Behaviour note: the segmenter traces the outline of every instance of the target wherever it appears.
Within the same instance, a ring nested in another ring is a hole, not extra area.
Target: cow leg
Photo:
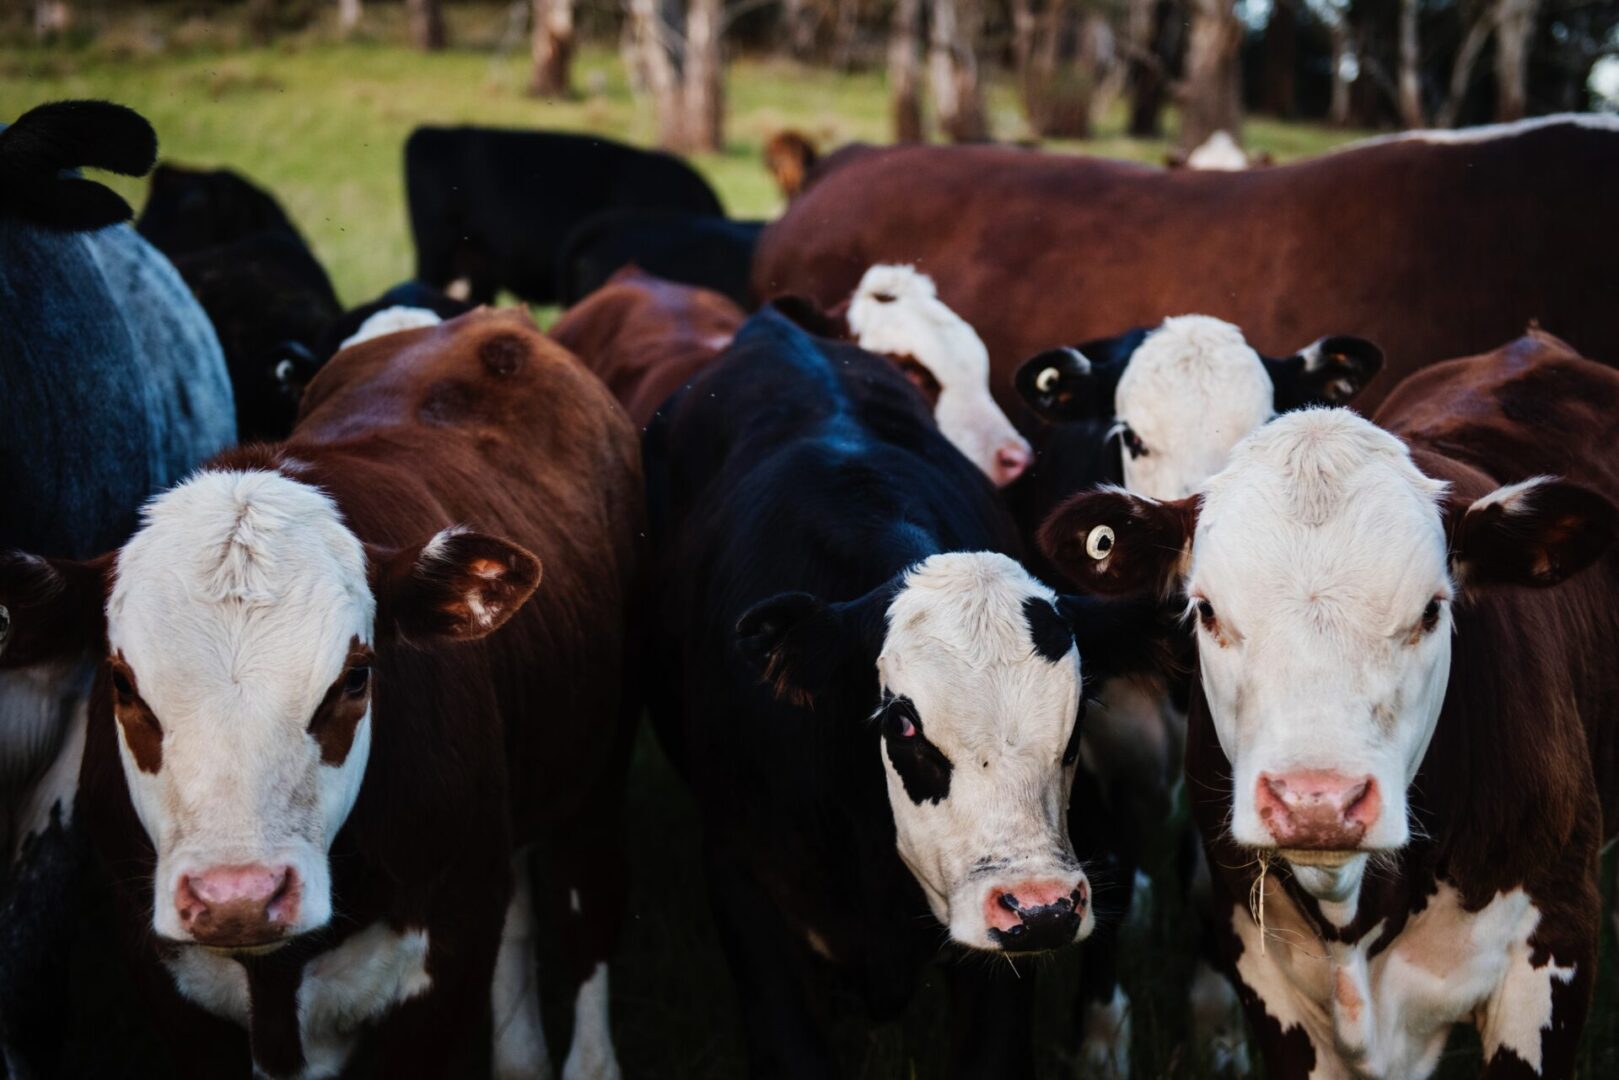
[[[498,1080],[548,1080],[552,1073],[540,1012],[533,901],[526,850],[513,858],[514,887],[505,918],[492,989],[494,1078]]]
[[[961,1079],[1034,1077],[1032,1018],[1035,1001],[1036,975],[1033,966],[1010,959],[971,957],[949,968],[953,1035],[950,1076]]]
[[[746,868],[732,857],[709,851],[706,861],[711,905],[738,997],[751,1077],[790,1077],[813,1080],[841,1075],[834,1056],[811,1013],[804,991],[807,946],[792,933],[771,901]]]
[[[1485,1054],[1484,1080],[1537,1076],[1543,1080],[1567,1080],[1575,1075],[1579,1045],[1590,1006],[1598,950],[1596,940],[1578,941],[1572,933],[1560,941],[1535,940],[1534,950],[1547,950],[1537,967],[1530,949],[1516,950],[1503,981],[1479,1014],[1478,1023]]]

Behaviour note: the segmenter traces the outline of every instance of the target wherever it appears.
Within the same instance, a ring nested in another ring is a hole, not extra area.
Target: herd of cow
[[[901,1012],[930,964],[945,965],[955,1074],[1030,1076],[1038,970],[1021,957],[1084,943],[1077,1045],[1092,1076],[1129,1075],[1130,1004],[1119,983],[1118,935],[1150,844],[1185,850],[1177,880],[1201,915],[1197,1040],[1216,1068],[1277,1078],[1425,1077],[1456,1025],[1478,1029],[1487,1077],[1573,1076],[1605,918],[1601,855],[1619,829],[1619,368],[1619,123],[1586,116],[1377,140],[1296,164],[1250,172],[1177,172],[997,147],[848,147],[818,162],[799,139],[772,148],[792,202],[769,226],[728,221],[708,186],[680,161],[574,135],[422,128],[404,148],[418,278],[349,313],[277,201],[238,175],[159,166],[141,217],[74,166],[145,174],[157,149],[143,119],[104,102],[43,105],[0,132],[0,788],[0,1043],[12,1078],[62,1076],[82,940],[111,941],[176,1076],[541,1077],[552,1071],[535,985],[542,927],[573,999],[562,1077],[616,1077],[607,977],[626,903],[623,804],[634,733],[644,713],[699,807],[705,876],[755,1076],[838,1076],[816,987],[832,971],[880,1022]],[[521,310],[479,308],[502,289],[568,309],[546,334]],[[94,913],[80,899],[99,874],[115,902]],[[1170,835],[1183,797],[1196,834]]]

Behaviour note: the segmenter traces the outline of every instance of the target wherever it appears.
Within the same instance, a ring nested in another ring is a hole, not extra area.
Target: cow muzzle
[[[1381,816],[1382,800],[1378,782],[1370,775],[1352,777],[1328,770],[1302,770],[1283,774],[1260,773],[1254,790],[1255,805],[1260,821],[1286,857],[1306,863],[1323,862],[1324,853],[1349,853],[1358,849]]]
[[[302,897],[302,879],[291,865],[272,867],[256,864],[213,867],[194,874],[181,874],[173,898],[181,928],[198,944],[227,951],[260,948],[281,942],[298,920]]]
[[[1094,923],[1089,901],[1089,884],[1082,874],[1075,877],[1032,879],[990,886],[984,898],[983,913],[989,941],[1003,951],[1021,953],[1046,951],[1072,944],[1088,934]]]

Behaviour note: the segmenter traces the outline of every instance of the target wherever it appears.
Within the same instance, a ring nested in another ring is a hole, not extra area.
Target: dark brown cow
[[[813,140],[799,131],[788,129],[776,133],[766,143],[762,152],[764,162],[784,197],[789,200],[796,198],[804,187],[811,172],[819,160],[819,153]]]
[[[994,147],[905,147],[849,150],[827,158],[783,217],[764,232],[756,256],[753,285],[760,298],[799,293],[828,306],[845,296],[872,263],[915,263],[983,339],[991,352],[995,392],[1010,409],[1015,366],[1043,349],[1096,339],[1190,312],[1237,324],[1261,355],[1280,355],[1327,334],[1354,332],[1378,343],[1388,356],[1388,368],[1355,403],[1368,413],[1406,372],[1461,353],[1491,348],[1537,317],[1601,361],[1619,359],[1619,322],[1611,317],[1619,236],[1619,187],[1605,179],[1619,173],[1619,120],[1582,117],[1545,119],[1477,131],[1395,137],[1290,165],[1247,172],[1166,171],[1131,164]]]
[[[536,1075],[547,1066],[537,1010],[527,849],[537,843],[552,857],[531,898],[555,908],[567,932],[564,953],[579,994],[568,1076],[612,1069],[605,965],[621,895],[617,809],[630,731],[621,699],[625,623],[643,518],[635,433],[600,384],[520,313],[479,311],[438,326],[381,337],[339,353],[312,382],[290,441],[229,452],[148,505],[140,531],[114,555],[83,564],[12,555],[0,562],[0,604],[11,612],[5,664],[35,660],[78,639],[99,652],[80,795],[93,840],[119,883],[119,917],[180,1075],[288,1077],[333,1077],[362,1055],[384,1076],[488,1076]]]
[[[1370,423],[1345,410],[1303,410],[1275,420],[1244,441],[1198,500],[1156,503],[1114,491],[1080,496],[1059,509],[1043,532],[1047,551],[1078,579],[1105,593],[1148,587],[1187,592],[1201,671],[1188,734],[1188,785],[1216,879],[1216,923],[1272,1078],[1336,1075],[1419,1078],[1432,1073],[1453,1024],[1473,1022],[1483,1040],[1487,1076],[1571,1077],[1596,970],[1600,925],[1599,848],[1619,830],[1619,607],[1619,553],[1612,550],[1619,495],[1619,373],[1581,358],[1560,340],[1535,332],[1493,353],[1433,366],[1396,388]]]
[[[710,290],[674,283],[629,265],[615,273],[606,284],[565,313],[549,331],[552,338],[581,358],[607,385],[638,427],[645,427],[661,404],[723,351],[747,316],[732,300]]]

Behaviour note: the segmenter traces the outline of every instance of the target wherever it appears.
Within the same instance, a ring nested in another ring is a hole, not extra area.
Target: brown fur
[[[690,380],[718,355],[747,317],[731,300],[710,290],[668,282],[629,265],[615,273],[608,283],[564,314],[550,331],[551,338],[579,356],[607,385],[638,427],[644,427],[667,398]]]
[[[795,199],[803,190],[809,174],[819,159],[819,152],[811,139],[799,131],[788,129],[776,133],[766,142],[762,155],[767,169],[775,180],[784,197],[789,200]]]
[[[754,289],[761,298],[796,292],[826,305],[846,296],[873,262],[915,263],[984,340],[992,359],[992,388],[1005,408],[1017,409],[1011,376],[1022,361],[1045,349],[1108,336],[1174,315],[1200,313],[1232,321],[1262,355],[1282,356],[1325,334],[1354,333],[1379,342],[1389,365],[1355,403],[1368,414],[1405,374],[1445,358],[1494,347],[1535,318],[1560,329],[1592,357],[1619,361],[1619,322],[1611,318],[1612,257],[1619,248],[1619,207],[1612,187],[1596,179],[1619,171],[1619,135],[1569,127],[1550,127],[1509,139],[1451,146],[1403,142],[1369,146],[1274,168],[1234,173],[1163,170],[1099,159],[988,147],[903,147],[841,151],[817,168],[813,183],[762,236],[754,265]]]

